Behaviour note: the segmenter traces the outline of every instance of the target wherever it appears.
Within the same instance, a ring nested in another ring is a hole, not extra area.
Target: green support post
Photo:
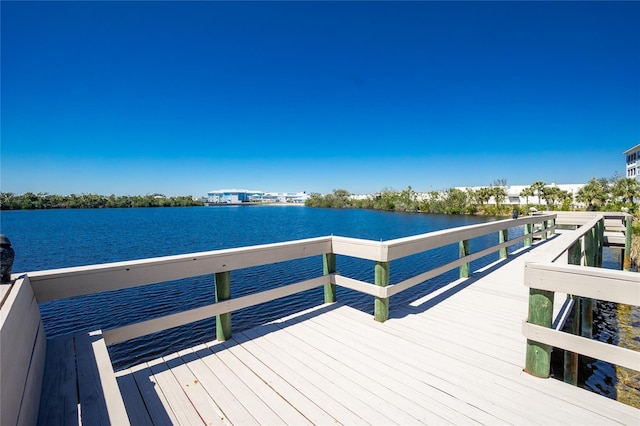
[[[625,244],[623,262],[623,270],[628,272],[631,268],[631,258],[630,253],[631,255],[632,235],[632,224],[633,218],[631,215],[627,215],[625,219]]]
[[[327,253],[323,255],[323,274],[328,275],[336,272],[336,255],[333,253]],[[331,303],[336,302],[336,285],[329,283],[324,285],[324,299],[325,303]]]
[[[584,244],[585,248],[584,266],[597,267],[598,257],[597,253],[598,249],[597,238],[598,233],[596,227],[595,227],[585,234]],[[592,338],[593,316],[593,299],[584,297],[581,300],[581,324],[580,328],[582,337]]]
[[[528,223],[530,224],[524,224],[524,234],[527,235],[531,234],[533,229],[533,224]],[[532,236],[528,236],[530,237],[525,238],[524,242],[524,246],[527,247],[532,245]]]
[[[597,235],[596,242],[597,240],[597,253],[596,251],[597,259],[596,266],[601,268],[603,264],[603,260],[604,238],[604,232],[605,228],[604,219],[603,219],[598,222],[596,229]]]
[[[504,243],[508,241],[508,229],[504,229],[504,230],[499,231],[499,242],[500,244]],[[507,258],[508,256],[508,251],[507,247],[500,248],[498,257],[503,258]]]
[[[215,301],[218,302],[231,299],[230,272],[226,270],[226,272],[215,273]],[[231,338],[231,312],[216,315],[216,337],[218,341],[225,341]]]
[[[567,351],[564,352],[564,382],[574,385],[577,385],[578,379],[578,353]],[[572,299],[574,303],[572,310],[572,327],[570,332],[575,335],[580,335],[581,313],[581,298],[577,296],[567,295],[567,297]],[[577,240],[568,250],[568,264],[575,265],[580,265],[581,261],[582,244],[581,240]]]
[[[550,219],[550,232],[549,230],[550,235],[554,235],[555,233],[555,226],[556,220],[554,219]]]
[[[530,288],[528,323],[539,325],[545,327],[550,328],[552,324],[554,292]],[[534,376],[544,378],[548,378],[550,374],[551,348],[549,345],[527,339],[526,362],[525,371]]]
[[[459,257],[462,258],[470,254],[469,245],[469,240],[464,240],[459,242]],[[459,274],[460,278],[468,278],[470,274],[470,266],[468,262],[463,264],[459,268]]]
[[[546,220],[545,219],[542,223],[542,229],[543,231],[541,237],[542,240],[546,240],[547,238],[548,221]]]
[[[374,302],[374,319],[379,322],[385,322],[389,316],[389,297],[385,298],[375,297]],[[385,287],[389,284],[389,262],[376,262],[374,272],[375,285]]]

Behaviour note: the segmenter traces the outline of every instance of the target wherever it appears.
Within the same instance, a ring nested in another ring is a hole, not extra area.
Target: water
[[[8,235],[16,252],[13,273],[180,254],[331,235],[361,238],[380,241],[493,220],[488,217],[410,214],[348,209],[316,209],[298,206],[223,206],[215,207],[23,211],[5,211],[1,213],[2,232]],[[42,303],[40,308],[47,335],[51,337],[81,329],[106,329],[214,303],[213,275],[203,276],[123,290]],[[114,366],[118,369],[215,338],[215,318],[194,323],[109,347]],[[232,296],[237,297],[322,275],[322,258],[316,257],[232,271]],[[319,288],[233,313],[233,330],[239,331],[323,303],[323,289]],[[438,265],[458,258],[457,244],[391,262],[391,283],[399,282],[424,270],[425,264]],[[373,283],[373,262],[342,256],[337,259],[338,273]],[[391,307],[406,303],[457,278],[457,271],[452,271],[392,298]],[[339,300],[365,311],[372,312],[373,298],[341,287],[338,291]],[[496,234],[471,241],[471,249],[475,252],[498,242]],[[498,259],[496,253],[471,263],[473,270]],[[510,238],[514,238],[521,230],[514,229]]]

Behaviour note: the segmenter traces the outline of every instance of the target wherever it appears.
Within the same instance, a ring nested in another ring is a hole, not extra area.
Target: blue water
[[[364,238],[379,241],[494,220],[487,217],[410,214],[348,209],[318,209],[296,206],[222,206],[218,207],[70,210],[28,211],[1,211],[1,232],[9,236],[16,253],[13,273],[137,259],[237,247],[330,235]],[[40,307],[47,335],[51,337],[81,329],[106,329],[214,303],[214,284],[212,275],[203,276],[123,290],[42,303]],[[119,369],[202,342],[215,339],[215,319],[211,318],[109,347],[114,366]],[[322,275],[322,260],[319,255],[309,258],[231,272],[233,297],[264,290]],[[320,288],[232,313],[233,331],[242,330],[323,303],[323,289]],[[434,266],[453,260],[458,256],[457,244],[391,262],[391,283],[398,282]],[[458,272],[452,271],[391,298],[390,308],[406,303],[456,279]],[[373,262],[341,256],[337,260],[337,270],[344,275],[373,283]],[[338,300],[371,313],[374,298],[339,287]],[[498,242],[497,234],[471,241],[471,251],[475,252]],[[472,270],[498,259],[497,254],[472,262]],[[509,238],[521,235],[521,229],[512,229]]]

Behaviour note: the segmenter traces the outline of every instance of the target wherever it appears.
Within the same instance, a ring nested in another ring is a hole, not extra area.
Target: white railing
[[[37,300],[41,302],[205,275],[215,274],[216,303],[205,306],[104,331],[103,335],[107,344],[113,344],[215,316],[218,324],[218,340],[226,340],[231,334],[230,312],[274,300],[324,285],[326,302],[335,302],[335,286],[346,287],[375,297],[374,314],[377,321],[385,321],[388,317],[388,298],[452,269],[459,268],[461,276],[469,276],[469,262],[499,250],[501,257],[506,257],[508,247],[523,241],[525,245],[530,245],[533,237],[545,238],[554,231],[555,214],[530,216],[444,230],[403,238],[379,242],[360,239],[331,236],[279,243],[130,261],[27,273]],[[324,274],[281,287],[236,298],[229,298],[231,281],[230,272],[244,268],[303,258],[322,255],[324,262]],[[390,261],[456,243],[460,246],[460,258],[443,265],[439,265],[391,286],[388,273]],[[375,283],[371,283],[336,274],[336,256],[347,256],[374,261]],[[469,239],[495,233],[499,234],[499,243],[476,253],[469,253]],[[522,236],[508,241],[508,229],[523,226],[525,230]]]
[[[523,325],[523,333],[527,339],[527,355],[525,371],[539,377],[548,377],[550,373],[550,353],[552,347],[566,349],[564,381],[577,384],[577,355],[581,354],[631,369],[640,370],[640,352],[592,340],[592,305],[594,299],[636,306],[640,306],[640,274],[633,272],[602,269],[602,248],[604,244],[604,231],[607,226],[616,230],[623,230],[626,234],[625,259],[630,249],[631,216],[624,214],[612,214],[606,213],[579,217],[575,214],[566,222],[571,225],[581,225],[578,229],[565,233],[550,244],[541,256],[525,265],[525,285],[530,288],[529,317]],[[552,318],[554,293],[567,293],[567,302],[557,318]],[[573,328],[571,333],[561,331],[565,320],[573,310]],[[558,223],[563,224],[565,218],[559,217]]]

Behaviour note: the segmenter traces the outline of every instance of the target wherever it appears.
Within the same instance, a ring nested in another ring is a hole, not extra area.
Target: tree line
[[[576,203],[583,203],[588,210],[620,211],[623,207],[634,213],[636,209],[635,199],[640,195],[640,183],[634,179],[615,176],[611,178],[593,178],[575,194],[552,185],[548,185],[542,181],[537,181],[522,190],[518,196],[525,198],[525,205],[512,205],[507,203],[508,193],[505,179],[496,180],[489,186],[476,189],[468,188],[464,190],[452,188],[441,191],[432,191],[424,193],[416,193],[411,186],[399,191],[387,188],[375,194],[362,197],[353,196],[347,189],[335,189],[329,194],[312,193],[306,202],[306,206],[333,208],[354,208],[375,209],[388,211],[415,212],[445,214],[469,214],[508,215],[515,209],[519,210],[519,214],[527,214],[532,206],[540,210],[576,210]]]
[[[131,195],[118,196],[114,195],[82,194],[59,195],[46,193],[35,193],[28,192],[21,195],[0,192],[0,209],[5,210],[50,209],[106,208],[160,207],[176,207],[199,206],[204,205],[202,201],[196,200],[189,196],[166,197],[161,194]]]

